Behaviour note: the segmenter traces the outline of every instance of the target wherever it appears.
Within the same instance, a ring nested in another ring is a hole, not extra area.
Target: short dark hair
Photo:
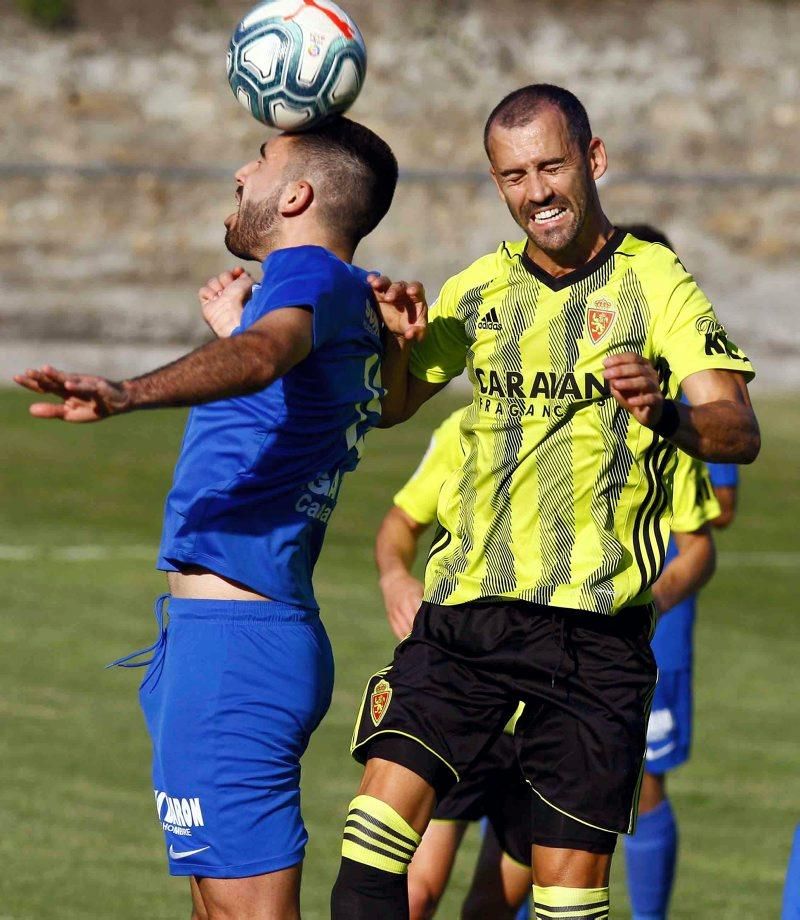
[[[321,189],[320,210],[324,221],[356,243],[376,227],[388,211],[394,195],[398,176],[398,163],[389,145],[370,129],[345,117],[335,116],[312,130],[291,134],[296,146],[304,153],[298,165],[317,173],[325,185]]]
[[[489,155],[489,138],[492,127],[496,124],[505,128],[515,128],[529,123],[544,107],[552,106],[560,110],[566,121],[571,138],[583,153],[587,150],[593,135],[585,107],[575,95],[564,88],[550,84],[542,83],[525,86],[518,89],[505,96],[493,109],[486,122],[484,130],[484,148]]]
[[[648,224],[631,224],[629,225],[618,225],[618,229],[635,237],[643,241],[653,243],[659,243],[674,251],[674,248],[668,237],[662,232],[653,226]]]

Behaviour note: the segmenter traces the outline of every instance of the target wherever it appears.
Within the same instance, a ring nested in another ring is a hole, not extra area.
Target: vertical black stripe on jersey
[[[615,535],[614,522],[618,503],[634,461],[634,455],[626,443],[631,417],[612,397],[597,405],[604,447],[604,460],[594,484],[590,508],[600,538],[602,555],[600,565],[586,578],[581,593],[582,603],[602,613],[611,614],[614,608],[614,576],[618,573],[624,553],[624,546]],[[630,268],[623,276],[617,301],[618,315],[607,350],[610,355],[630,350],[643,355],[651,311],[638,278]]]
[[[672,489],[671,478],[668,487],[665,474],[677,450],[671,443],[653,434],[653,442],[645,453],[644,467],[648,477],[648,491],[637,513],[632,536],[634,555],[642,578],[638,594],[655,581],[662,569],[666,553],[666,549],[659,524],[668,507]],[[659,374],[661,391],[666,396],[669,392],[671,369],[664,358],[655,364]]]
[[[453,548],[448,556],[434,560],[432,553],[428,559],[435,564],[436,576],[431,578],[426,574],[426,583],[430,584],[428,591],[432,603],[443,604],[457,586],[458,576],[466,570],[473,546],[474,511],[477,495],[474,485],[477,461],[477,442],[473,431],[478,412],[478,404],[474,402],[463,414],[460,428],[466,449],[458,486],[460,498],[459,521],[457,532],[461,535],[460,542],[452,542]],[[463,323],[468,336],[474,341],[478,316],[483,303],[483,293],[491,281],[487,281],[464,292],[456,307],[456,315]],[[436,555],[446,548],[441,545]]]
[[[525,591],[526,598],[542,604],[550,604],[555,590],[561,585],[571,583],[572,554],[575,541],[575,496],[573,458],[573,421],[575,412],[580,408],[591,412],[591,407],[573,400],[549,400],[551,411],[559,404],[564,412],[561,418],[551,415],[551,425],[534,450],[538,472],[539,544],[542,572],[539,582],[531,591]],[[611,258],[595,272],[571,286],[569,296],[560,314],[550,322],[550,364],[559,379],[563,379],[566,373],[573,373],[579,354],[579,343],[584,335],[586,316],[586,301],[589,294],[607,284],[613,272],[616,258]]]
[[[494,596],[515,592],[518,587],[515,554],[513,548],[513,509],[510,495],[513,478],[519,469],[520,453],[523,443],[523,430],[522,421],[526,406],[525,398],[507,397],[497,405],[504,411],[495,415],[491,425],[493,436],[491,515],[485,537],[486,572],[481,583],[481,596]],[[503,300],[501,310],[502,329],[498,330],[495,347],[490,359],[490,366],[504,381],[508,372],[517,373],[522,380],[523,366],[520,343],[525,333],[533,329],[540,284],[517,261],[509,267],[508,288]]]
[[[645,451],[644,466],[648,481],[648,491],[637,513],[633,533],[633,543],[634,555],[641,578],[639,593],[653,583],[660,573],[666,553],[666,549],[659,524],[669,504],[670,491],[666,484],[666,475],[671,459],[675,456],[676,448],[664,439],[654,435],[653,443]]]

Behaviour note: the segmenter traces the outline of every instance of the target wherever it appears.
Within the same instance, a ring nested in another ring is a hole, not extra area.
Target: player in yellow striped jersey
[[[511,919],[530,893],[529,812],[532,793],[522,780],[512,739],[504,733],[440,802],[409,867],[409,900],[411,920],[425,920],[433,915],[446,887],[459,845],[469,822],[487,817],[488,823],[478,863],[461,915],[462,920]],[[387,617],[397,639],[403,639],[411,630],[424,589],[411,570],[420,537],[436,519],[437,500],[442,484],[462,462],[459,428],[462,408],[449,416],[434,432],[427,450],[416,471],[393,498],[393,507],[386,513],[376,538],[375,553]],[[703,464],[680,452],[675,474],[670,528],[677,543],[677,564],[668,565],[658,583],[658,607],[660,614],[699,590],[714,573],[714,545],[709,525],[721,512]]]
[[[400,423],[466,367],[475,396],[459,427],[463,463],[443,485],[436,510],[440,528],[429,558],[424,599],[410,637],[400,644],[391,663],[368,682],[353,738],[353,753],[367,768],[346,822],[340,870],[332,900],[334,920],[407,917],[406,869],[439,799],[501,731],[520,699],[527,705],[514,733],[521,767],[535,794],[531,834],[535,908],[539,917],[602,920],[608,915],[608,878],[616,836],[634,830],[649,708],[657,674],[649,644],[653,613],[651,587],[663,564],[677,448],[700,459],[749,463],[761,444],[746,385],[754,371],[744,354],[729,340],[711,305],[671,251],[616,230],[601,208],[596,182],[607,170],[607,154],[578,99],[564,89],[539,83],[504,98],[487,118],[484,139],[497,189],[527,240],[504,244],[446,282],[428,320],[423,285],[373,279],[388,334],[382,372],[384,425]],[[675,401],[682,390],[692,406]]]

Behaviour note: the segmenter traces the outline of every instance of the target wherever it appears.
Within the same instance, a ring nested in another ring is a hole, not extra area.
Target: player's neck
[[[294,227],[289,225],[273,240],[269,251],[280,249],[304,246],[318,246],[326,249],[345,262],[352,262],[356,246],[333,235],[324,228],[314,225],[309,225]]]
[[[583,267],[600,253],[613,233],[613,225],[600,210],[594,219],[588,220],[581,233],[569,247],[559,252],[547,253],[529,240],[526,247],[527,256],[540,268],[555,278],[569,274]]]

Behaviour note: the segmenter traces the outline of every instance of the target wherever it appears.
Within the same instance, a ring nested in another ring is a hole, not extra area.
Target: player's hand
[[[380,581],[388,620],[392,631],[398,640],[402,640],[410,633],[423,596],[423,584],[411,575],[404,572],[398,572],[382,577]]]
[[[383,321],[390,333],[400,340],[421,340],[426,333],[428,308],[423,285],[418,282],[393,282],[386,276],[371,273],[367,279],[373,289]]]
[[[606,357],[604,361],[604,378],[609,383],[611,394],[620,405],[645,427],[652,428],[661,420],[664,400],[656,370],[650,362],[642,356],[631,351]]]
[[[38,418],[59,420],[76,423],[95,422],[116,414],[128,411],[132,408],[129,394],[123,383],[117,383],[98,376],[69,373],[57,370],[48,364],[39,369],[30,369],[13,378],[19,385],[37,393],[58,396],[63,403],[35,403],[30,406],[30,414]]]
[[[209,279],[204,286],[199,289],[198,296],[201,305],[203,318],[216,335],[221,338],[230,336],[234,329],[239,326],[244,306],[251,295],[254,279],[242,268],[237,266],[233,269],[222,273]]]

